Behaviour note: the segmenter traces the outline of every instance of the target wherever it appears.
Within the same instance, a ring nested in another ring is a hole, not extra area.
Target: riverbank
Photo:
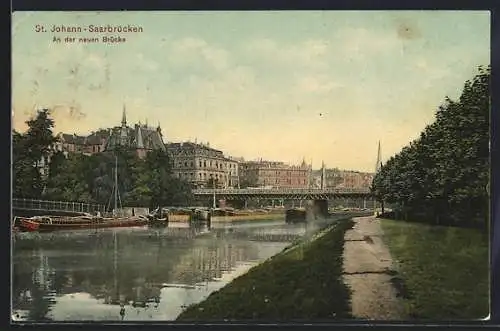
[[[210,219],[212,223],[223,223],[230,222],[247,221],[270,220],[283,219],[283,221],[285,217],[285,213],[279,213],[273,212],[275,213],[257,214],[240,215],[224,216],[214,216]]]
[[[406,313],[410,318],[434,320],[477,319],[486,317],[489,312],[489,236],[477,230],[452,227],[425,225],[427,224],[382,219],[381,223],[384,234],[384,238],[397,265],[400,281],[395,284],[399,289],[399,293],[403,300]]]
[[[226,223],[230,222],[251,221],[261,221],[270,220],[283,219],[284,221],[285,216],[285,212],[271,212],[267,213],[251,213],[243,215],[217,216],[211,216],[211,223]],[[189,223],[191,217],[190,215],[174,214],[169,214],[169,222],[174,223]]]
[[[252,269],[247,273],[237,278],[220,290],[211,294],[205,301],[191,306],[178,316],[177,320],[184,321],[194,320],[198,321],[221,320],[278,320],[295,321],[315,319],[343,319],[350,318],[349,291],[342,281],[342,274],[343,270],[342,257],[345,231],[352,227],[353,223],[351,219],[342,219],[326,229],[312,239],[298,244],[285,250]]]

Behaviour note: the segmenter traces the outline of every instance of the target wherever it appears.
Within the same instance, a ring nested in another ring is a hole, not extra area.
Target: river
[[[170,224],[168,228],[155,229],[146,227],[52,232],[48,233],[19,233],[13,242],[12,263],[12,320],[27,321],[162,321],[174,320],[188,305],[202,301],[211,293],[219,289],[254,266],[283,250],[294,240],[306,234],[305,224],[286,224],[282,221],[257,221],[233,224],[214,224],[210,230],[203,226],[190,227],[186,224]]]

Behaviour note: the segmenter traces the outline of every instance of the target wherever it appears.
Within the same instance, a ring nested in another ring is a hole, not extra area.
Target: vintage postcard
[[[277,11],[159,12],[14,12],[12,18],[12,322],[98,321],[103,322],[221,321],[292,322],[381,320],[386,321],[438,321],[484,319],[489,315],[489,203],[490,13],[483,11]]]

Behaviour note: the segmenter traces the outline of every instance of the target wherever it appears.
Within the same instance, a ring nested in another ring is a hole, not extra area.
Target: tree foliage
[[[135,151],[119,147],[112,151],[87,155],[79,153],[70,153],[66,155],[62,152],[53,150],[54,144],[57,140],[52,131],[54,123],[48,110],[40,110],[35,117],[27,121],[28,129],[26,133],[13,132],[13,179],[14,197],[23,198],[41,198],[49,200],[74,201],[103,204],[113,206],[113,190],[115,182],[115,167],[117,171],[118,192],[122,205],[151,207],[164,206],[177,206],[186,205],[192,202],[191,186],[186,182],[172,175],[171,163],[167,153],[159,150],[149,152],[144,159],[139,159]],[[37,166],[42,157],[49,157],[48,175],[43,177]]]
[[[373,189],[379,201],[387,202],[393,204],[399,217],[419,219],[424,219],[431,223],[486,227],[488,214],[489,154],[490,71],[489,67],[479,67],[479,72],[472,81],[467,81],[459,99],[453,100],[447,98],[437,111],[435,121],[424,129],[419,138],[412,142],[397,154],[390,158],[375,177],[373,183]]]
[[[43,191],[45,184],[45,180],[37,168],[43,158],[48,158],[51,148],[56,141],[52,131],[55,122],[50,118],[50,111],[47,109],[42,109],[37,112],[36,116],[27,121],[28,129],[26,133],[22,134],[14,130],[12,136],[13,164],[13,192],[16,197],[33,198],[40,196]]]

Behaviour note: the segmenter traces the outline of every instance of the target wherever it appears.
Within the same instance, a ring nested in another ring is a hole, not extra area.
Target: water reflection
[[[286,225],[281,222],[264,222],[259,224],[217,225],[210,231],[203,227],[191,227],[175,225],[163,229],[136,228],[47,233],[43,234],[21,233],[14,242],[13,267],[13,318],[19,320],[41,321],[52,320],[174,320],[184,307],[202,300],[209,295],[260,262],[284,249],[290,241],[305,233],[302,225]]]

